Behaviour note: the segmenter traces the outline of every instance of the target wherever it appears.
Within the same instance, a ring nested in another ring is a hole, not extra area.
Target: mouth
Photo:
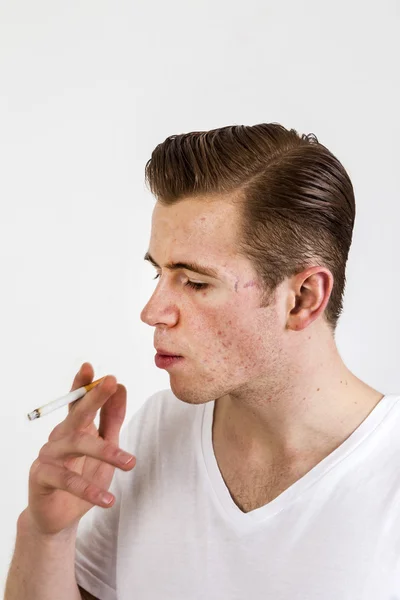
[[[176,355],[166,354],[157,353],[155,356],[155,363],[158,368],[166,368],[175,365],[184,361],[184,357]]]
[[[162,348],[155,348],[157,352],[158,355],[166,357],[183,357],[180,355],[178,355],[175,353]]]

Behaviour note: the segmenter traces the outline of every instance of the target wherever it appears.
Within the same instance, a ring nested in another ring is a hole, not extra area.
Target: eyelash
[[[199,291],[206,288],[208,284],[204,283],[198,283],[192,282],[188,280],[185,285],[186,285],[192,288],[197,291]],[[153,279],[155,280],[156,279],[160,276],[159,275],[158,273]]]

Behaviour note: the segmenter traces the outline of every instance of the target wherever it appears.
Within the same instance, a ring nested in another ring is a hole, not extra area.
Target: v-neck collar
[[[296,500],[299,496],[323,477],[357,448],[379,425],[400,398],[400,395],[390,394],[383,397],[364,420],[343,443],[303,476],[266,505],[245,513],[235,504],[221,474],[215,455],[212,440],[212,430],[215,401],[205,403],[201,412],[199,432],[203,457],[210,484],[224,513],[238,532],[246,533],[284,510]]]

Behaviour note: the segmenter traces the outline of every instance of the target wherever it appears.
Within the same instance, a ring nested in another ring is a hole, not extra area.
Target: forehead
[[[173,205],[165,206],[157,202],[153,211],[150,245],[155,252],[160,251],[175,255],[190,251],[191,256],[195,255],[217,259],[235,256],[235,249],[238,232],[238,221],[237,208],[230,203],[217,200],[206,200],[196,198],[182,200]]]

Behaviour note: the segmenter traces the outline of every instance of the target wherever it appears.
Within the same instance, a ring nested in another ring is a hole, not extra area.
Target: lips
[[[181,356],[172,351],[166,350],[168,349],[158,348],[156,346],[155,350],[156,348],[157,353],[163,356]]]

